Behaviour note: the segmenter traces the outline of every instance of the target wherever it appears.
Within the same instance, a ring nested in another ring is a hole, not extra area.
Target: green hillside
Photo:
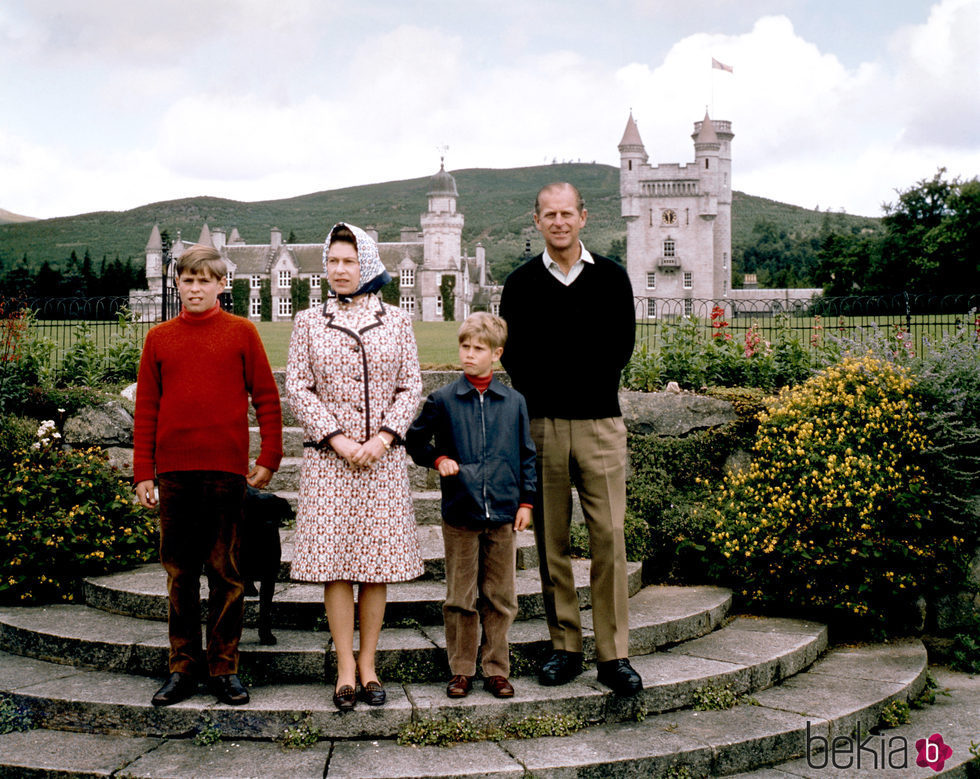
[[[236,228],[247,243],[268,243],[270,228],[279,227],[286,238],[292,232],[298,242],[321,242],[330,226],[341,219],[363,226],[374,225],[382,241],[398,240],[401,227],[419,227],[419,216],[426,208],[430,177],[325,191],[287,199],[247,203],[204,196],[155,203],[122,212],[101,212],[15,224],[0,224],[0,272],[11,268],[26,255],[29,267],[36,269],[45,261],[62,266],[73,250],[80,258],[87,250],[96,262],[103,257],[140,260],[154,223],[175,238],[178,230],[185,239],[196,240],[205,221],[211,227]],[[534,252],[543,247],[531,219],[534,194],[542,185],[557,180],[569,180],[579,185],[589,210],[589,222],[584,235],[588,246],[598,252],[608,252],[613,241],[625,238],[625,225],[620,216],[619,169],[608,165],[573,163],[510,169],[467,169],[453,172],[459,193],[458,208],[466,217],[462,242],[471,255],[478,240],[485,245],[492,276],[501,281],[523,252],[525,240],[531,239]],[[736,263],[758,220],[767,220],[796,238],[818,233],[825,217],[823,213],[735,192],[733,206],[733,253]],[[834,214],[833,218],[847,224],[873,223],[878,220]]]

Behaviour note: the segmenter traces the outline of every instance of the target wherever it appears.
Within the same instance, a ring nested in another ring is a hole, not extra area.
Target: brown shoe
[[[491,692],[496,698],[508,698],[513,697],[515,692],[513,687],[505,677],[496,675],[485,678],[484,685],[484,690]]]
[[[457,674],[452,677],[447,686],[447,696],[451,698],[463,698],[468,694],[472,686],[473,677]]]

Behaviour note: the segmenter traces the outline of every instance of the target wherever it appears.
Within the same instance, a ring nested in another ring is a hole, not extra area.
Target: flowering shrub
[[[923,461],[928,442],[907,371],[868,354],[859,358],[849,357],[793,389],[784,389],[762,416],[749,468],[729,474],[709,507],[716,524],[709,540],[717,554],[717,573],[735,583],[750,604],[789,609],[810,608],[883,626],[903,626],[917,622],[916,598],[946,572],[958,539],[932,517]]]
[[[623,373],[623,388],[644,391],[656,391],[673,380],[683,388],[697,391],[704,387],[754,387],[772,391],[780,387],[798,383],[809,377],[816,366],[826,363],[818,357],[824,352],[836,359],[837,353],[827,350],[808,349],[793,330],[785,313],[779,316],[775,341],[771,343],[762,338],[758,324],[754,322],[743,335],[735,338],[721,306],[715,306],[711,311],[710,331],[695,318],[687,317],[674,318],[664,322],[660,349],[652,349],[644,343],[639,346]]]
[[[150,561],[157,543],[156,519],[133,503],[130,485],[110,466],[101,450],[64,450],[58,447],[59,434],[52,420],[42,422],[33,446],[14,453],[9,462],[0,465],[0,560],[5,561],[0,577],[0,602],[26,602],[74,599],[79,579]]]

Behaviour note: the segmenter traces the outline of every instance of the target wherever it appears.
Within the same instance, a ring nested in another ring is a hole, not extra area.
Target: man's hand
[[[455,475],[459,473],[459,467],[456,461],[448,457],[440,461],[437,470],[440,476],[445,477]]]
[[[157,507],[158,502],[155,495],[155,485],[153,479],[141,481],[135,485],[135,493],[141,505],[147,508],[153,509]]]
[[[515,531],[523,531],[529,526],[532,516],[532,509],[527,507],[520,507],[516,514],[513,526]]]
[[[266,486],[271,480],[273,475],[272,471],[264,466],[256,465],[249,473],[246,478],[248,484],[256,489],[260,489]]]

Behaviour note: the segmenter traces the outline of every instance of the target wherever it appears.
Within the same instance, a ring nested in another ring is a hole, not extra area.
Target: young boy
[[[485,312],[469,316],[458,329],[459,352],[464,374],[457,381],[430,394],[406,437],[406,448],[417,464],[436,468],[441,476],[443,528],[448,593],[443,608],[451,679],[446,690],[451,699],[467,696],[475,676],[477,652],[480,648],[485,689],[500,699],[515,695],[508,678],[510,670],[507,632],[517,613],[515,532],[528,527],[536,488],[535,455],[524,398],[492,377],[492,365],[500,358],[507,335],[506,322]],[[478,637],[482,622],[482,644]]]
[[[282,458],[282,423],[278,390],[256,327],[249,321],[222,311],[217,298],[226,286],[226,265],[214,248],[194,244],[177,259],[175,275],[182,308],[180,315],[149,330],[139,367],[134,428],[134,478],[137,496],[143,507],[160,509],[160,556],[168,576],[169,678],[151,699],[154,706],[172,705],[194,694],[201,657],[200,576],[204,568],[209,585],[206,656],[210,689],[222,703],[240,705],[249,702],[249,694],[238,678],[238,651],[243,619],[243,584],[238,564],[238,530],[247,483],[259,489],[268,483]],[[248,469],[248,395],[256,408],[262,450],[253,469]],[[159,500],[154,495],[154,477],[159,485]]]

